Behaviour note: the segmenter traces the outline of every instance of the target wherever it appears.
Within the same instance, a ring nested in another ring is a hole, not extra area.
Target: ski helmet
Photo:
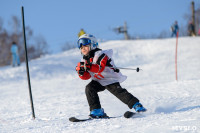
[[[83,34],[83,35],[79,37],[78,42],[78,47],[79,49],[83,46],[89,45],[90,46],[90,50],[92,50],[98,47],[98,43],[97,40],[93,35],[89,34]]]

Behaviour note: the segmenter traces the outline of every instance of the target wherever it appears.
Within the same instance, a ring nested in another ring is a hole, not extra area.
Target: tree
[[[18,45],[19,54],[21,62],[25,61],[25,59],[24,43],[22,27],[20,19],[19,19],[15,16],[13,16],[10,24],[12,28],[11,32],[7,29],[3,27],[3,21],[0,17],[0,66],[2,66],[9,65],[11,61],[11,55],[10,50],[12,43],[12,42],[16,42]],[[48,47],[47,43],[44,38],[45,37],[40,36],[36,37],[33,36],[33,30],[29,27],[27,25],[26,30],[27,47],[29,58],[30,59],[34,59],[40,57],[40,56],[48,53]]]
[[[66,51],[77,47],[77,45],[75,45],[72,43],[67,42],[62,46],[61,50],[64,51]]]

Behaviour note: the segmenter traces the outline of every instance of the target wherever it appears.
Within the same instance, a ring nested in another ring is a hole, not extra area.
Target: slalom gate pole
[[[24,43],[25,55],[26,63],[27,77],[29,89],[30,103],[31,103],[32,115],[33,119],[35,119],[35,115],[33,101],[31,87],[30,76],[29,72],[28,57],[27,51],[26,40],[25,26],[24,15],[24,8],[22,5],[21,9],[22,13],[22,18],[23,32]]]
[[[175,57],[175,71],[176,81],[178,81],[177,68],[177,58],[178,44],[178,40],[179,32],[177,32],[176,39],[176,44]]]

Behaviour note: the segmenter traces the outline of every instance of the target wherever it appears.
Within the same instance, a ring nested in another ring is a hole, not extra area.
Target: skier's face
[[[87,55],[88,54],[90,49],[88,45],[84,46],[81,47],[81,52],[83,55]]]

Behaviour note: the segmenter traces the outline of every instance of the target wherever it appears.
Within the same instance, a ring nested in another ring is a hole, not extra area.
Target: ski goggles
[[[86,38],[82,38],[78,40],[78,46],[79,50],[82,46],[85,46],[91,44],[91,40]]]

